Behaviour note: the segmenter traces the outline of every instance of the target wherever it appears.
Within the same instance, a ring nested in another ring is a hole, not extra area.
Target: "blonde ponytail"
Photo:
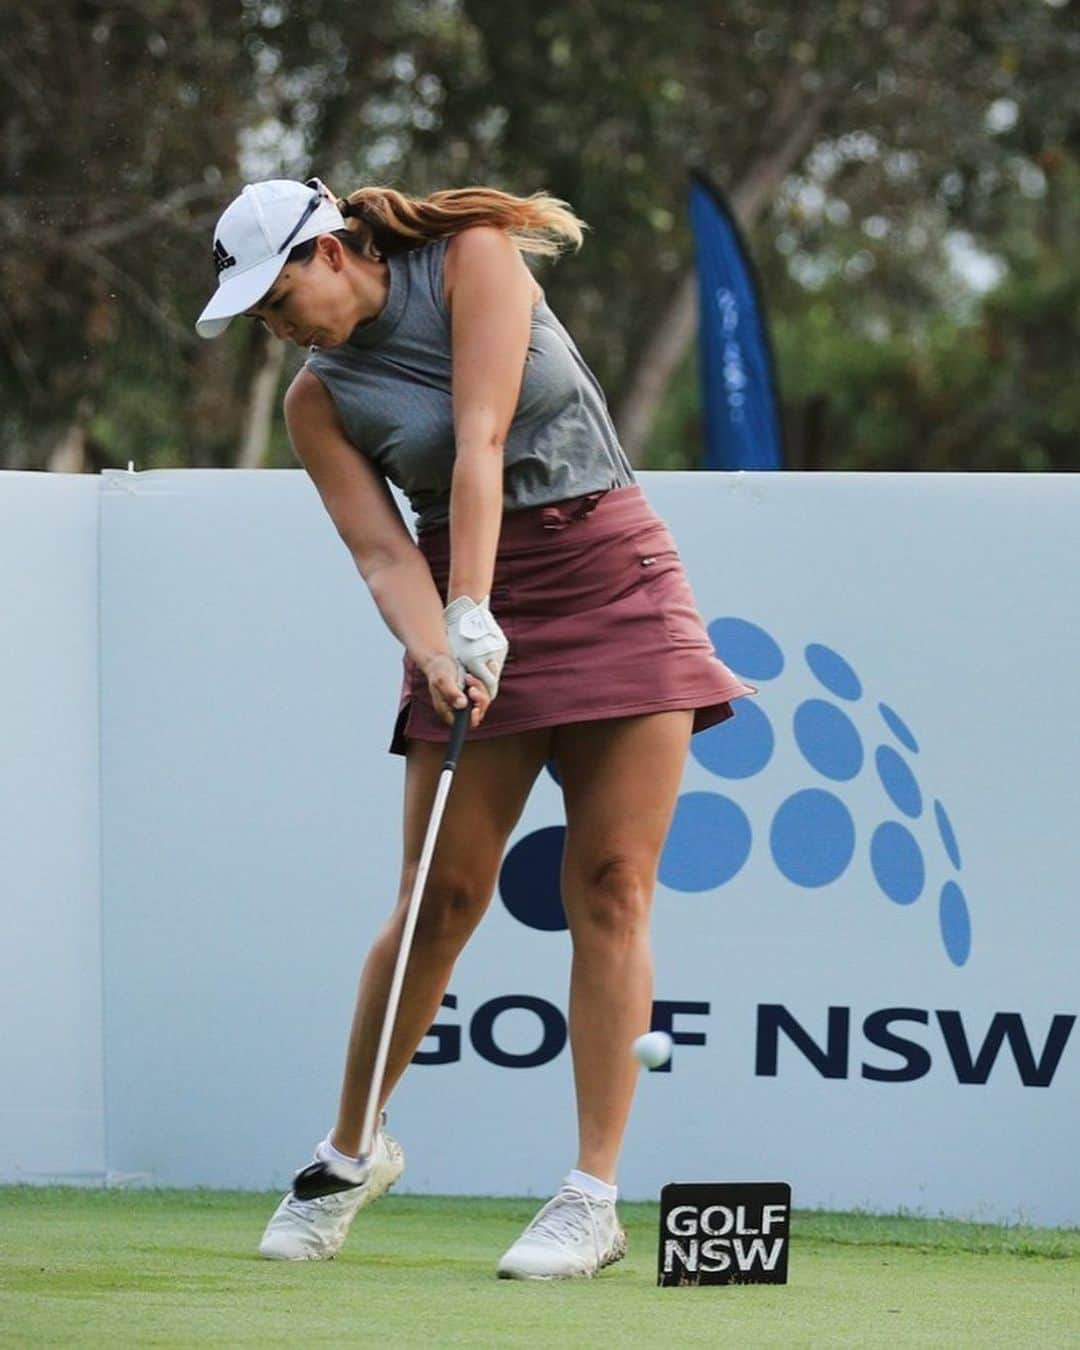
[[[521,252],[552,257],[569,248],[580,249],[586,226],[567,204],[540,191],[522,199],[485,186],[437,191],[424,198],[414,198],[390,188],[371,186],[358,189],[337,204],[345,216],[349,230],[364,236],[364,242],[382,254],[402,252],[481,224],[501,228],[511,237]]]

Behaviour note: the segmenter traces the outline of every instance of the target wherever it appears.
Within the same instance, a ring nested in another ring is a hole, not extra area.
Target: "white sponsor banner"
[[[657,1017],[676,1035],[671,1069],[643,1073],[619,1176],[627,1197],[655,1197],[665,1182],[790,1180],[795,1206],[864,1207],[1078,1224],[1080,1193],[1072,1152],[1080,1098],[1075,965],[1080,936],[1077,905],[1080,606],[1077,591],[1080,485],[1068,476],[643,474],[644,490],[672,526],[718,651],[760,694],[738,702],[736,719],[694,739],[654,906]],[[385,753],[396,706],[399,654],[302,473],[182,472],[106,476],[102,485],[101,584],[102,774],[107,1162],[110,1172],[170,1184],[266,1186],[284,1183],[332,1120],[357,972],[397,888],[402,764]],[[556,869],[562,814],[558,784],[544,772],[510,845],[497,897],[451,980],[448,1003],[392,1102],[392,1126],[407,1149],[406,1187],[427,1193],[546,1194],[574,1159],[576,1135],[564,1016],[570,949],[559,911]]]
[[[101,1028],[101,939],[99,782],[97,566],[99,483],[88,477],[11,471],[0,473],[0,722],[3,728],[0,774],[0,1181],[101,1181],[105,1166]]]

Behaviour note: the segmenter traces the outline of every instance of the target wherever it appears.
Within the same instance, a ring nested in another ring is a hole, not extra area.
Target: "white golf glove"
[[[484,684],[491,698],[496,696],[500,674],[508,652],[508,643],[504,633],[490,612],[488,596],[478,603],[466,596],[460,596],[444,609],[444,618],[451,653],[461,668],[472,674]]]

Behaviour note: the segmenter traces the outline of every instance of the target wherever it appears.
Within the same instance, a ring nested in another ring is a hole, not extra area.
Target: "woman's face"
[[[322,236],[318,239],[315,253],[305,262],[287,264],[265,296],[246,314],[260,321],[275,336],[305,348],[310,346],[331,347],[345,342],[359,320],[356,295],[346,276],[342,245],[330,236]]]

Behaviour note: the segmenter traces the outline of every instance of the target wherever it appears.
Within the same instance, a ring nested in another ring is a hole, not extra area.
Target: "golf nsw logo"
[[[713,1284],[786,1283],[790,1226],[791,1190],[786,1183],[715,1183],[683,1184],[671,1183],[662,1188],[660,1200],[660,1236],[658,1254],[658,1285],[665,1286]]]
[[[740,875],[756,850],[767,850],[772,863],[788,884],[817,891],[841,880],[864,849],[881,900],[902,907],[914,906],[932,893],[937,908],[936,927],[941,950],[952,966],[964,967],[972,952],[972,925],[968,900],[961,885],[962,855],[946,807],[938,797],[929,802],[917,773],[920,743],[898,711],[868,695],[856,670],[837,650],[817,642],[805,646],[798,664],[789,661],[777,640],[762,628],[742,618],[724,617],[708,626],[716,651],[737,674],[760,687],[762,697],[739,699],[735,718],[691,738],[691,756],[710,776],[730,786],[725,790],[688,791],[680,796],[660,863],[659,881],[673,891],[695,894],[720,890]],[[566,927],[557,883],[565,829],[556,825],[526,835],[507,855],[500,878],[500,894],[509,911],[528,927],[550,931]],[[789,730],[809,781],[782,798],[769,819],[753,822],[737,799],[738,784],[769,773],[782,731],[770,716],[769,686],[783,678],[797,680],[800,694]],[[861,804],[857,821],[851,799]]]

